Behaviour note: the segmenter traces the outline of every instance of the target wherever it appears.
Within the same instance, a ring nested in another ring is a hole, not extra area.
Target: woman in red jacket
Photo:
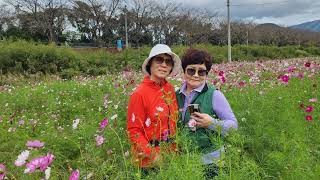
[[[145,75],[144,79],[131,96],[129,101],[127,119],[127,128],[132,148],[134,160],[140,167],[144,168],[156,166],[160,159],[160,143],[169,143],[170,147],[174,148],[173,139],[175,134],[178,115],[178,109],[175,92],[173,86],[165,79],[170,75],[175,75],[179,74],[181,66],[180,58],[166,45],[162,44],[158,44],[151,49],[148,59],[147,57],[142,66],[142,70]]]

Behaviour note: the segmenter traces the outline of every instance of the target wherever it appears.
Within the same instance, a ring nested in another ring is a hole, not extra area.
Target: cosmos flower
[[[78,169],[77,169],[75,170],[71,173],[71,174],[69,178],[69,180],[78,180],[80,176],[80,173]]]
[[[100,128],[101,130],[105,128],[108,124],[108,120],[109,119],[105,118],[100,122]]]
[[[40,171],[45,171],[51,164],[54,158],[54,155],[53,155],[49,153],[48,152],[47,156],[43,156],[36,158],[33,159],[28,163],[26,165],[27,168],[25,169],[24,173],[32,173],[37,169],[38,169],[39,167]]]
[[[188,123],[188,127],[193,131],[196,131],[196,121],[194,119],[190,119]]]
[[[78,119],[77,117],[73,122],[72,128],[75,129],[77,129],[78,125],[80,121],[79,117]]]
[[[288,83],[289,79],[290,79],[288,75],[284,75],[280,76],[281,81],[285,83]]]
[[[312,98],[308,100],[310,101],[308,102],[317,102],[317,98]]]
[[[29,149],[38,148],[42,148],[44,145],[44,143],[38,140],[33,140],[35,141],[27,141],[26,145]]]
[[[311,106],[307,106],[305,110],[305,112],[309,112],[308,113],[313,111],[313,107]]]
[[[114,115],[109,119],[113,120],[117,118],[119,116],[116,114]]]
[[[163,141],[167,141],[169,136],[169,132],[171,132],[169,130],[165,130],[162,135],[162,139]]]
[[[4,164],[0,164],[0,180],[3,180],[5,178],[6,174],[6,166]]]
[[[95,139],[96,141],[96,146],[101,146],[104,142],[104,137],[101,135],[97,135]]]
[[[311,63],[309,62],[307,62],[303,65],[306,67],[310,67],[311,65]]]
[[[309,115],[308,115],[304,117],[306,118],[305,119],[308,121],[312,121],[313,117]]]
[[[30,154],[28,150],[23,151],[20,155],[19,154],[17,160],[15,162],[16,167],[17,166],[21,166],[25,164],[27,159],[28,159],[29,155]]]

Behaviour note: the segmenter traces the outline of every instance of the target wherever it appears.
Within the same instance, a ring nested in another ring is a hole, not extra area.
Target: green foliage
[[[12,41],[0,41],[0,74],[14,73],[25,74],[35,74],[39,72],[46,74],[58,74],[63,78],[68,79],[81,74],[94,75],[94,76],[106,74],[108,72],[114,73],[119,72],[128,67],[135,70],[140,70],[143,60],[148,57],[151,47],[144,46],[138,49],[126,49],[121,52],[110,52],[105,49],[95,49],[75,50],[69,47],[59,47],[54,44],[45,45],[40,43],[23,41],[24,40]],[[249,46],[237,45],[232,47],[232,61],[250,61],[274,59],[292,58],[299,57],[320,56],[320,48],[312,46],[310,47],[288,46],[281,47],[273,46],[265,46],[251,45]],[[227,46],[215,46],[208,44],[197,44],[190,47],[206,50],[213,58],[215,63],[227,62]],[[179,45],[172,47],[173,51],[181,57],[188,47]]]

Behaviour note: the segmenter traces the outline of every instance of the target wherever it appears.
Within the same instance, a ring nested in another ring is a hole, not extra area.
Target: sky
[[[274,23],[283,26],[289,26],[311,21],[316,20],[320,20],[320,0],[230,0],[230,14],[232,19],[251,21],[258,23]],[[227,17],[227,0],[174,0],[188,7],[194,7],[205,8],[210,11],[219,13],[219,16]]]

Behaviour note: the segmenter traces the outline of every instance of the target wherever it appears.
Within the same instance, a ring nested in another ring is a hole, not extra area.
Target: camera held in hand
[[[190,113],[191,114],[195,112],[200,112],[200,108],[199,104],[189,104],[188,109]]]

